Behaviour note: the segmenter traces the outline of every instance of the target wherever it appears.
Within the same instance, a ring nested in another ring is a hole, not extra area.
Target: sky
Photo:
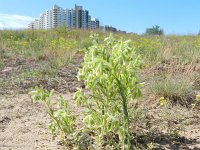
[[[74,8],[74,4],[82,5],[84,9],[89,10],[90,15],[93,17],[99,18],[101,25],[110,25],[118,29],[136,33],[140,34],[144,33],[146,29],[155,25],[159,25],[163,29],[166,34],[197,34],[200,30],[200,0],[1,0],[0,5],[0,29],[11,28],[15,29],[27,27],[27,24],[36,18],[38,18],[41,13],[48,9],[52,8],[53,4],[56,4],[64,8]]]

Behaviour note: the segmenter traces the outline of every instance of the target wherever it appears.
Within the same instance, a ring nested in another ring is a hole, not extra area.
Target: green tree
[[[145,33],[149,35],[163,35],[164,33],[163,29],[159,28],[161,27],[157,25],[154,26],[150,28],[147,28]]]

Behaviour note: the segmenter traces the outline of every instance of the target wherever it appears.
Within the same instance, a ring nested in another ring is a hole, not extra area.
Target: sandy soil
[[[50,133],[49,132],[47,128],[47,123],[50,122],[50,119],[45,108],[42,104],[33,104],[31,101],[30,97],[28,95],[22,94],[24,95],[18,95],[7,97],[1,97],[0,100],[1,101],[0,106],[0,149],[7,149],[11,150],[11,149],[15,150],[28,149],[32,150],[33,149],[62,149],[62,147],[58,146],[57,141],[57,139]]]

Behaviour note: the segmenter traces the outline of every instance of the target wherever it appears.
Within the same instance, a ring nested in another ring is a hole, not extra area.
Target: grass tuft
[[[193,83],[189,78],[181,76],[168,77],[164,76],[160,76],[154,78],[150,85],[150,92],[151,92],[155,95],[160,97],[162,96],[169,99],[173,103],[175,103],[188,106],[190,104],[193,102],[193,92],[194,88]]]

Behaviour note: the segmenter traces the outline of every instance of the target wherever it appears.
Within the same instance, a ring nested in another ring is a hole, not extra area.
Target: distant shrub
[[[163,35],[164,33],[163,29],[160,28],[160,26],[156,25],[151,28],[147,28],[145,33],[148,35]]]

